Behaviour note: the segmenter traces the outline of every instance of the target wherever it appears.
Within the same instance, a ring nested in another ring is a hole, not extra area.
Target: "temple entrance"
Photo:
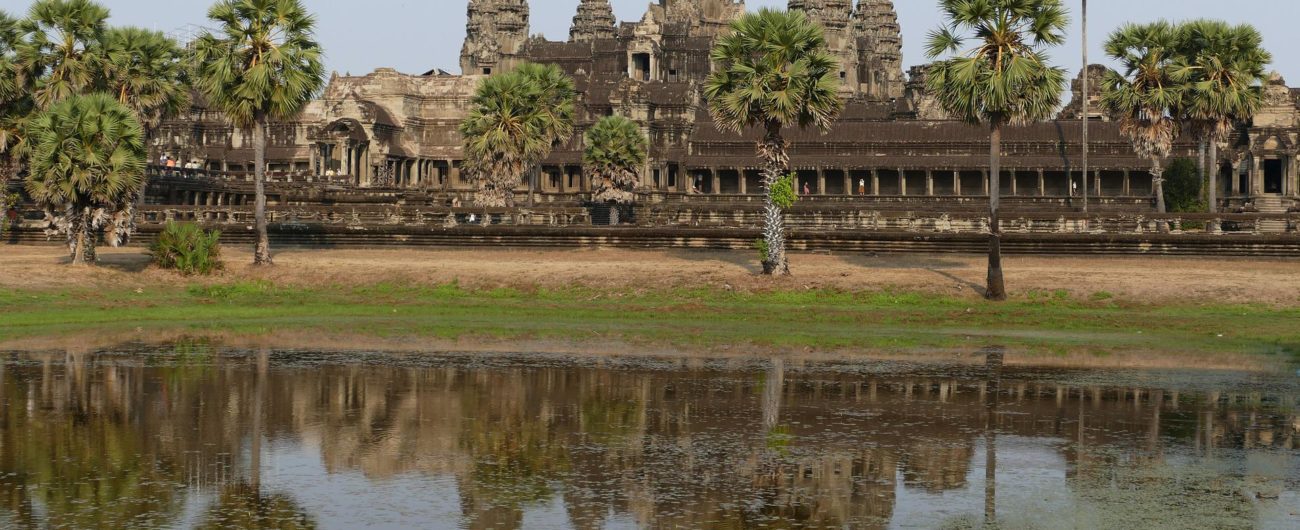
[[[1279,194],[1283,193],[1283,168],[1282,161],[1277,159],[1270,159],[1264,161],[1263,167],[1264,171],[1264,193],[1275,194]]]

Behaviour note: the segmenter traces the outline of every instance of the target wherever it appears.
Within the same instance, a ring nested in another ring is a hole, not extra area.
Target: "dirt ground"
[[[253,268],[247,248],[225,248],[227,270],[211,279],[187,278],[151,267],[143,249],[102,249],[99,267],[72,267],[60,246],[0,246],[0,288],[45,290],[76,286],[133,287],[260,279],[295,285],[366,284],[382,282],[444,283],[455,280],[468,287],[544,287],[585,286],[631,290],[701,287],[747,290],[829,288],[849,290],[904,289],[978,298],[986,271],[982,255],[890,255],[886,256],[798,254],[792,256],[793,277],[773,279],[761,277],[753,252],[645,250],[418,249],[414,248],[326,250],[282,249],[276,253],[274,268]],[[1257,260],[1194,258],[1042,257],[1008,256],[1005,261],[1007,283],[1014,296],[1063,289],[1080,298],[1107,292],[1121,301],[1259,303],[1300,307],[1300,260]]]

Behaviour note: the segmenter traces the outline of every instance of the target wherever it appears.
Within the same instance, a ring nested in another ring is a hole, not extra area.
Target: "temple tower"
[[[857,44],[852,25],[853,6],[851,0],[789,0],[788,5],[789,10],[800,10],[805,12],[811,20],[823,26],[828,49],[836,58],[840,64],[841,94],[850,95],[856,91],[859,85],[857,64],[858,58]]]
[[[616,20],[610,4],[607,0],[582,0],[573,19],[570,35],[570,42],[589,42],[600,39],[611,39],[616,37]]]
[[[508,70],[521,60],[520,53],[528,39],[529,27],[529,8],[527,0],[470,0],[467,9],[466,37],[461,54],[461,68],[464,75],[489,75],[499,70]]]
[[[858,44],[859,92],[872,99],[883,100],[903,97],[905,81],[902,68],[902,43],[901,30],[892,0],[861,0],[853,16],[853,28]]]
[[[745,10],[744,0],[660,0],[659,5],[666,17],[666,22],[673,23],[685,23],[690,25],[690,35],[694,37],[705,36],[714,37],[725,31],[732,22],[744,14]]]

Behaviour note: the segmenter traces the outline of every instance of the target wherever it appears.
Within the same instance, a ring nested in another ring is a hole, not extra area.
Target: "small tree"
[[[525,64],[512,71],[491,76],[481,81],[471,101],[470,113],[461,125],[466,168],[479,187],[476,202],[484,207],[514,207],[514,189],[520,185],[524,174],[549,155],[556,143],[572,134],[575,93],[572,82],[557,66]]]
[[[1001,170],[1001,137],[1005,126],[1040,121],[1049,118],[1059,107],[1066,80],[1064,70],[1051,65],[1045,49],[1063,44],[1068,18],[1060,0],[940,0],[939,5],[948,22],[946,26],[930,34],[927,55],[933,59],[960,51],[967,40],[974,40],[974,47],[959,56],[934,63],[930,69],[927,88],[950,115],[973,124],[986,124],[990,130],[990,237],[986,299],[1005,300],[1007,296],[1001,263],[1001,231],[999,213]]]
[[[594,199],[598,201],[625,204],[633,202],[635,198],[634,189],[639,182],[639,172],[647,159],[647,140],[635,122],[620,116],[608,116],[597,122],[585,135],[584,172],[592,178],[595,190]]]
[[[107,229],[106,238],[110,244],[118,244],[125,236],[126,220],[122,218],[142,180],[146,154],[142,128],[132,112],[106,94],[66,97],[32,120],[27,129],[29,172],[26,185],[28,195],[62,223],[67,234],[74,265],[94,261],[94,238],[99,229]]]
[[[1193,160],[1186,158],[1177,158],[1172,161],[1166,171],[1167,182],[1164,191],[1165,201],[1170,211],[1187,213],[1203,211],[1204,205],[1201,199],[1202,181],[1197,163]]]
[[[782,132],[785,127],[813,128],[826,132],[844,106],[838,94],[840,66],[829,52],[822,27],[808,19],[802,11],[763,10],[745,15],[731,24],[731,33],[719,39],[712,52],[715,70],[705,83],[704,93],[716,128],[738,134],[756,126],[764,134],[756,149],[763,164],[765,258],[763,262],[763,274],[789,274],[784,223],[784,208],[774,200],[774,192],[789,172],[788,146]]]
[[[299,0],[223,0],[212,6],[208,13],[209,19],[220,26],[217,33],[204,33],[194,44],[195,63],[198,71],[196,84],[206,98],[238,127],[251,128],[253,133],[255,177],[255,219],[257,238],[254,255],[254,265],[270,265],[272,261],[267,230],[265,180],[265,154],[268,122],[293,119],[323,85],[324,69],[321,59],[322,50],[313,35],[314,19]]]
[[[1105,46],[1107,54],[1121,65],[1123,72],[1108,70],[1103,79],[1102,106],[1118,116],[1121,134],[1128,139],[1137,155],[1151,161],[1152,189],[1158,213],[1167,213],[1163,187],[1165,162],[1180,131],[1178,112],[1182,108],[1187,79],[1175,65],[1181,44],[1178,29],[1170,23],[1162,21],[1143,25],[1127,24],[1111,35]]]

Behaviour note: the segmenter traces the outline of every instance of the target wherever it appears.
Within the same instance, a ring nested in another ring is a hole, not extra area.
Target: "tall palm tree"
[[[1271,54],[1263,49],[1262,36],[1252,25],[1233,25],[1213,20],[1196,20],[1182,25],[1179,65],[1190,78],[1183,102],[1183,117],[1189,130],[1201,144],[1202,152],[1209,151],[1209,164],[1203,159],[1201,166],[1205,174],[1207,200],[1210,213],[1217,212],[1218,174],[1218,147],[1231,133],[1236,123],[1251,119],[1263,106],[1262,82],[1266,67],[1272,60]]]
[[[90,0],[39,0],[31,6],[28,17],[22,24],[22,30],[26,35],[19,48],[20,73],[33,83],[32,97],[37,107],[43,110],[70,96],[91,92],[102,78],[102,44],[109,12],[106,8]]]
[[[117,231],[122,221],[116,214],[122,211],[121,205],[129,202],[142,182],[146,153],[142,128],[132,111],[105,94],[66,97],[32,120],[26,130],[29,173],[26,188],[29,196],[55,215],[66,220],[73,263],[80,264],[93,260],[94,230],[109,227],[108,239],[113,242],[123,235]]]
[[[547,134],[551,136],[552,148],[569,140],[573,136],[576,93],[574,81],[555,65],[545,65],[534,63],[525,63],[515,70],[530,81],[537,90],[538,107],[543,115]],[[541,169],[536,165],[551,152],[549,150],[537,160],[532,162],[530,169],[529,196],[529,206],[533,206],[533,195],[537,185],[537,178]]]
[[[255,247],[254,264],[269,265],[272,261],[267,230],[265,184],[265,154],[268,122],[293,119],[323,85],[324,69],[321,59],[322,51],[313,34],[314,20],[299,0],[222,0],[211,7],[208,13],[209,20],[219,25],[218,33],[204,32],[193,45],[197,74],[196,85],[211,104],[220,109],[236,126],[253,129],[255,180],[255,217],[258,240]]]
[[[132,27],[110,28],[104,36],[103,63],[104,88],[107,93],[117,96],[118,101],[134,111],[143,128],[147,145],[153,139],[155,131],[163,121],[179,115],[189,104],[191,87],[186,52],[177,42],[158,32]],[[143,205],[148,184],[146,178],[137,194],[136,205]]]
[[[188,107],[190,99],[190,78],[186,51],[174,40],[159,32],[132,27],[110,28],[105,34],[104,47],[104,63],[105,91],[115,96],[121,103],[134,111],[149,138],[162,121],[175,117]]]
[[[572,81],[553,65],[525,65],[512,71],[491,76],[481,81],[471,100],[470,113],[460,126],[467,168],[480,187],[476,201],[484,207],[514,207],[514,189],[520,185],[525,172],[549,155],[555,144],[572,133],[573,123],[574,94]]]
[[[626,204],[634,201],[633,189],[639,181],[639,172],[647,158],[647,140],[635,122],[622,116],[608,116],[597,122],[585,135],[584,170],[598,185],[595,190],[594,200]]]
[[[1163,190],[1164,164],[1180,131],[1180,125],[1177,117],[1186,87],[1186,78],[1176,66],[1180,44],[1179,29],[1168,22],[1160,21],[1144,25],[1128,24],[1115,31],[1106,42],[1106,53],[1121,65],[1123,72],[1108,70],[1103,80],[1102,104],[1109,111],[1120,117],[1119,121],[1121,133],[1128,139],[1139,156],[1149,160],[1152,165],[1152,188],[1158,213],[1166,213],[1166,205]]]
[[[763,9],[755,13],[748,13],[731,24],[731,33],[718,40],[711,55],[716,67],[705,83],[704,92],[716,128],[742,135],[748,128],[760,127],[763,136],[756,149],[763,163],[762,180],[765,193],[765,209],[763,274],[789,274],[783,213],[793,200],[793,180],[789,175],[789,159],[782,131],[785,127],[815,128],[825,133],[844,106],[838,95],[840,66],[828,50],[822,27],[809,20],[804,12]]]
[[[1059,106],[1066,81],[1065,70],[1050,64],[1046,49],[1064,43],[1068,15],[1060,0],[940,0],[939,5],[948,23],[929,35],[927,54],[933,60],[952,53],[958,55],[932,63],[927,88],[950,115],[973,124],[986,124],[990,131],[990,237],[986,299],[1005,300],[1007,296],[1001,264],[1001,231],[999,215],[1001,171],[1001,137],[1005,126],[1035,122],[1050,118]],[[962,48],[969,39],[974,46],[963,52]]]

